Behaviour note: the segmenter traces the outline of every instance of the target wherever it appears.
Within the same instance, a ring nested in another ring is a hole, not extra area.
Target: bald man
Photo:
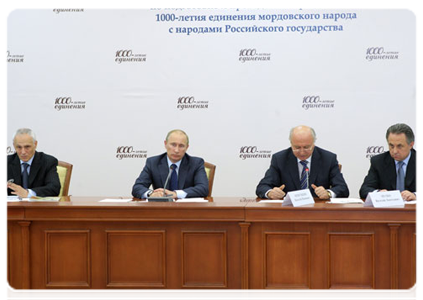
[[[314,198],[325,199],[340,197],[349,197],[349,191],[348,187],[339,168],[338,162],[335,154],[315,146],[316,136],[314,129],[304,125],[291,128],[289,139],[291,143],[291,147],[276,153],[272,157],[270,166],[265,175],[256,188],[256,193],[259,198],[278,199],[283,199],[288,192],[309,188]]]

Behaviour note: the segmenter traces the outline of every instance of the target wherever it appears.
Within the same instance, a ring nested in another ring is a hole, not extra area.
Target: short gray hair
[[[410,144],[415,141],[413,140],[415,139],[414,134],[411,128],[407,125],[403,123],[398,123],[391,126],[387,129],[386,135],[386,139],[388,142],[388,138],[390,134],[400,134],[404,133],[406,137],[407,144]]]
[[[14,142],[17,135],[20,135],[27,134],[31,136],[33,140],[33,142],[34,144],[37,140],[35,133],[30,129],[28,128],[21,128],[17,130],[13,137],[13,142]]]

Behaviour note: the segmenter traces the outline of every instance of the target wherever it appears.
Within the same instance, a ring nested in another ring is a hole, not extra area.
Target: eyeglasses
[[[292,146],[292,151],[297,152],[299,152],[303,150],[303,151],[307,151],[307,152],[313,149],[313,148],[312,144],[311,146],[300,147],[296,146]]]

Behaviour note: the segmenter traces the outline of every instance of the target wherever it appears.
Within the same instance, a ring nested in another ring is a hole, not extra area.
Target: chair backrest
[[[61,186],[61,188],[60,192],[58,196],[68,196],[69,189],[71,176],[73,167],[73,165],[69,163],[62,161],[58,161],[57,171],[58,173]]]
[[[342,171],[342,164],[338,164],[338,166],[341,173]]]
[[[214,180],[215,170],[216,169],[216,165],[206,162],[204,164],[209,184],[209,190],[208,197],[211,197],[212,193],[213,184]]]

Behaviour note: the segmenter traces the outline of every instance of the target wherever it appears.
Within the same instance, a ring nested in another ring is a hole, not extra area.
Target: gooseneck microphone
[[[167,185],[172,172],[174,170],[174,166],[173,163],[170,167],[170,169],[165,182],[163,189],[164,189],[163,192],[163,197],[167,197],[166,190]]]
[[[305,169],[307,181],[307,188],[311,187],[310,186],[309,181],[309,172],[310,172],[308,168]]]
[[[163,189],[163,196],[161,197],[147,197],[148,202],[173,202],[173,200],[172,196],[166,194],[166,188],[170,177],[173,170],[174,170],[174,166],[172,165],[171,164],[169,172],[166,179]]]

